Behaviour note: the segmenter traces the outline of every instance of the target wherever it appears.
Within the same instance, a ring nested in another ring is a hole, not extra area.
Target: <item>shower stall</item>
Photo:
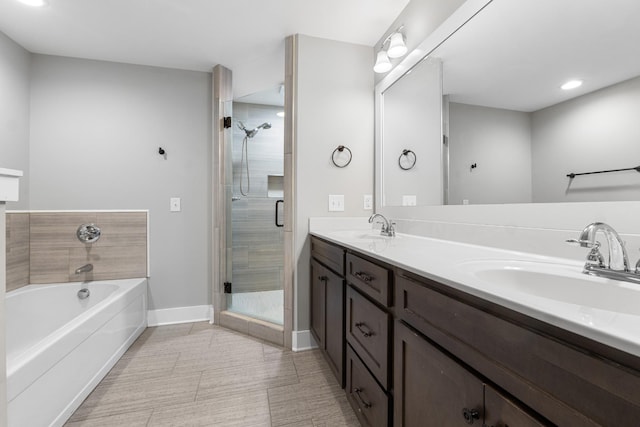
[[[231,198],[231,260],[226,263],[232,269],[225,287],[228,311],[283,325],[284,238],[282,217],[283,213],[284,145],[284,120],[281,114],[283,107],[233,101],[232,185]]]

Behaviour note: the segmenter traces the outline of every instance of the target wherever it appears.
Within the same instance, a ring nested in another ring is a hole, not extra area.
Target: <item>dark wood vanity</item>
[[[312,236],[311,283],[311,328],[363,426],[401,426],[440,427],[474,425],[491,427],[568,426],[640,426],[640,358],[512,310],[378,260],[367,255]]]

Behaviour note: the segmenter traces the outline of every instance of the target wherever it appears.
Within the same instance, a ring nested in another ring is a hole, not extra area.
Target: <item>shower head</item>
[[[260,129],[269,129],[272,127],[271,123],[265,122],[255,128],[250,130],[245,127],[243,123],[239,121],[237,126],[246,133],[246,137],[251,138],[255,136]]]

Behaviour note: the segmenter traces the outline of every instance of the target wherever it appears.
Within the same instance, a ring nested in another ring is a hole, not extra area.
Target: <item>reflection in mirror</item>
[[[637,167],[640,163],[640,128],[637,123],[640,112],[640,57],[637,53],[637,42],[640,38],[640,2],[624,0],[599,1],[595,0],[524,0],[518,1],[494,0],[428,55],[442,60],[445,130],[449,146],[448,204],[464,204],[636,200],[640,199],[640,174],[636,170],[566,177],[570,174]],[[560,89],[564,83],[573,79],[582,81],[582,85],[571,90]],[[384,183],[383,188],[405,188],[406,182]],[[385,99],[385,128],[390,113]]]
[[[382,93],[384,125],[382,129],[382,178],[383,184],[382,201],[383,206],[408,206],[441,204],[443,195],[442,146],[441,110],[442,106],[442,85],[441,62],[434,58],[428,58],[419,63],[404,76]]]

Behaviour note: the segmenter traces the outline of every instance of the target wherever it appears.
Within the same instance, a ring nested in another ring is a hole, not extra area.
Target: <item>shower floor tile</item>
[[[276,427],[335,426],[356,427],[360,425],[342,390],[337,384],[322,354],[317,350],[295,352],[204,322],[189,324],[164,326],[147,329],[106,377],[87,398],[65,425],[69,427],[94,426],[255,426]]]

